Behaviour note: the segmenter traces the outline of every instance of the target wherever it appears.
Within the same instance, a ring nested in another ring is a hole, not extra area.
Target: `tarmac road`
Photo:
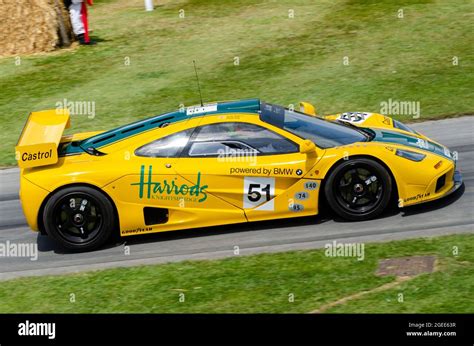
[[[7,279],[17,277],[67,273],[121,266],[127,266],[196,259],[210,259],[234,256],[235,247],[239,247],[239,255],[322,247],[333,240],[348,242],[375,242],[418,237],[443,235],[457,233],[474,233],[474,220],[473,216],[474,204],[474,117],[470,116],[445,120],[431,121],[415,124],[411,126],[424,134],[459,152],[458,168],[461,170],[465,184],[458,192],[444,199],[427,204],[388,212],[378,219],[361,222],[345,222],[330,215],[307,218],[279,220],[275,221],[172,232],[126,238],[121,242],[95,252],[78,254],[66,253],[58,249],[49,238],[31,231],[25,223],[18,197],[19,179],[18,169],[7,169],[0,171],[0,243],[21,243],[38,244],[38,258],[34,262],[30,258],[0,257],[0,279]],[[126,256],[124,245],[129,246],[130,254]]]

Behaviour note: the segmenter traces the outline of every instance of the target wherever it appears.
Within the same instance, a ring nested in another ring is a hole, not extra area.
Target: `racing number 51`
[[[258,202],[262,198],[262,194],[258,191],[255,190],[261,190],[259,191],[265,192],[266,200],[267,201],[271,200],[270,189],[271,188],[270,184],[265,184],[267,185],[263,188],[262,189],[260,184],[249,184],[248,195],[248,199],[252,202]]]
[[[275,178],[246,177],[244,177],[243,204],[244,209],[252,209],[258,207],[259,210],[274,210],[273,196],[275,195]]]

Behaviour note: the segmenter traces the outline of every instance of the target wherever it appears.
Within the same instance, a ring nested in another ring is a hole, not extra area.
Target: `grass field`
[[[73,115],[71,132],[106,129],[144,117],[175,109],[181,104],[188,105],[198,102],[192,60],[197,60],[204,98],[208,101],[257,97],[284,105],[306,100],[316,104],[320,114],[351,110],[380,111],[380,103],[389,99],[420,102],[422,119],[470,113],[474,110],[473,74],[474,38],[472,34],[473,4],[471,0],[416,0],[390,1],[350,0],[292,1],[218,0],[160,1],[155,11],[145,13],[142,0],[99,1],[90,11],[92,28],[99,45],[92,47],[80,47],[42,55],[22,57],[19,65],[14,57],[0,59],[0,119],[2,126],[0,145],[0,165],[15,165],[14,146],[28,113],[35,110],[50,109],[63,100],[95,102],[96,116],[92,119],[82,115]],[[453,56],[459,57],[459,65],[453,65]],[[408,114],[393,117],[409,120]],[[349,65],[343,65],[343,57],[348,57]],[[398,18],[400,8],[404,18]]]
[[[304,313],[313,311],[329,303],[362,291],[370,290],[395,280],[395,277],[379,277],[374,275],[379,259],[417,255],[437,255],[437,271],[419,276],[396,287],[380,292],[370,293],[358,299],[333,307],[325,312],[396,312],[437,313],[474,313],[474,307],[474,235],[455,235],[450,236],[399,241],[379,244],[365,244],[365,260],[359,261],[354,258],[326,257],[323,250],[300,251],[272,254],[267,254],[208,261],[198,261],[115,269],[71,275],[17,279],[0,283],[0,313],[24,312],[31,313],[97,313],[114,312],[149,313]],[[403,302],[398,301],[398,293],[403,293]],[[459,252],[455,257],[453,252],[455,246]],[[180,303],[180,294],[184,294],[184,301]],[[290,302],[290,294],[294,294],[294,301]],[[71,302],[72,293],[76,302]]]

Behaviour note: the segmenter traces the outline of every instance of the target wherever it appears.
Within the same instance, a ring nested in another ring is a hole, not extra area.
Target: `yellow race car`
[[[341,217],[351,220],[362,220],[377,217],[393,199],[401,207],[442,198],[462,185],[461,175],[456,170],[455,156],[445,147],[389,117],[374,113],[343,113],[319,118],[311,104],[302,101],[300,112],[254,99],[192,106],[132,123],[109,131],[63,135],[64,128],[69,127],[68,110],[53,110],[31,113],[16,146],[16,153],[21,172],[20,197],[27,222],[32,229],[49,235],[65,248],[78,251],[92,250],[102,245],[116,232],[123,236],[272,219],[316,215],[323,199]]]

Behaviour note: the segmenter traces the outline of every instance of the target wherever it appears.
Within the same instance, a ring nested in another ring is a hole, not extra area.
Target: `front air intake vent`
[[[436,185],[436,189],[435,192],[437,192],[442,189],[445,185],[446,181],[446,174],[445,174],[438,178]]]

